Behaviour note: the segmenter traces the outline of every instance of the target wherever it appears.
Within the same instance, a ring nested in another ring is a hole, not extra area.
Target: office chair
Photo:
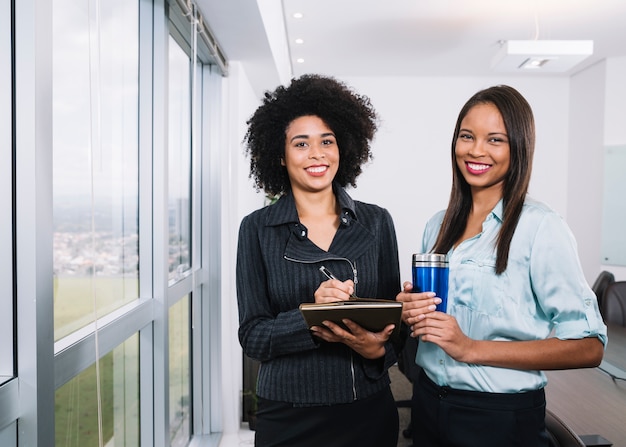
[[[579,436],[574,433],[572,429],[555,414],[548,409],[546,409],[545,424],[546,422],[546,430],[548,435],[550,447],[584,447],[586,446]]]
[[[602,271],[597,278],[593,284],[592,289],[596,296],[601,313],[602,313],[604,292],[605,292],[607,286],[615,281],[614,275],[610,272],[606,271]]]
[[[626,281],[617,281],[609,284],[604,292],[603,301],[603,310],[602,314],[605,322],[610,323],[618,324],[622,326],[626,326]]]
[[[405,344],[398,358],[398,368],[401,372],[411,384],[411,391],[408,399],[400,400],[396,400],[396,406],[399,408],[412,408],[412,389],[420,374],[421,368],[415,362],[418,343],[418,339],[411,337],[407,334]],[[409,420],[409,424],[402,432],[402,436],[407,439],[412,439],[412,429],[410,419]]]

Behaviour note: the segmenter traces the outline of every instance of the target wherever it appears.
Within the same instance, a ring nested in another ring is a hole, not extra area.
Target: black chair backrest
[[[610,284],[605,290],[603,298],[603,317],[605,321],[623,326],[626,326],[626,281],[617,281]]]
[[[593,292],[596,294],[599,307],[602,313],[603,307],[603,299],[605,290],[607,286],[615,281],[614,275],[610,272],[606,271],[602,271],[597,278],[594,283],[592,287]]]
[[[545,418],[546,428],[549,440],[549,447],[585,447],[585,444],[578,435],[575,434],[571,428],[550,410],[546,409],[546,414]]]

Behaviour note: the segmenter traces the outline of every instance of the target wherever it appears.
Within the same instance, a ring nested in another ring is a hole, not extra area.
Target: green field
[[[134,335],[124,343],[102,357],[99,363],[103,445],[109,447],[139,447],[139,356],[138,335]],[[54,316],[56,340],[94,321],[95,317],[99,317],[138,298],[138,278],[55,278],[55,291]],[[95,363],[57,390],[55,397],[55,446],[60,447],[99,447],[98,402],[96,368]],[[169,356],[170,430],[173,438],[188,438],[190,431],[190,409],[189,386],[190,381],[189,296],[186,296],[169,309]]]
[[[55,396],[55,445],[66,447],[99,447],[98,415],[96,381],[96,367],[93,365],[56,391]],[[109,353],[100,360],[101,393],[103,430],[103,437],[105,443],[113,437],[113,354]]]
[[[64,277],[54,277],[54,326],[55,342],[62,338],[94,321],[96,315],[99,317],[137,299],[139,295],[139,282],[137,277],[126,278],[122,277]]]

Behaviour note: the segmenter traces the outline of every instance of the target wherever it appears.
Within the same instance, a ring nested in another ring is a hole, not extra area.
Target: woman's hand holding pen
[[[354,284],[352,280],[341,281],[337,279],[332,279],[322,282],[314,294],[315,302],[318,303],[324,303],[349,300],[354,290]]]
[[[354,282],[351,280],[341,281],[338,279],[323,266],[319,270],[328,280],[321,283],[317,290],[314,292],[315,303],[324,303],[349,300],[355,298],[354,291]]]

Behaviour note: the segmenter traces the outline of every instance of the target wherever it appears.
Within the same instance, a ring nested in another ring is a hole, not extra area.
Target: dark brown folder
[[[395,329],[391,336],[397,336],[400,328],[402,307],[402,303],[397,301],[378,299],[357,298],[346,301],[342,301],[330,303],[302,303],[299,308],[309,327],[316,326],[323,326],[322,322],[328,320],[346,328],[342,321],[344,319],[350,319],[364,328],[372,332],[379,332],[385,328],[388,324],[395,324]]]

